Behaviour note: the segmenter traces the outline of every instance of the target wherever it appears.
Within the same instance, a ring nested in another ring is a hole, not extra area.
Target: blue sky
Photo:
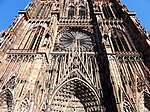
[[[0,32],[2,29],[6,29],[11,23],[12,25],[13,19],[14,21],[14,17],[18,15],[18,10],[21,10],[25,8],[26,6],[31,0],[0,0]]]
[[[149,32],[150,30],[150,0],[121,0],[121,2],[125,4],[128,8],[130,11],[135,11],[136,13],[136,17],[138,17],[140,21],[140,22],[144,28],[146,28]]]
[[[6,29],[13,21],[14,17],[18,15],[18,10],[21,10],[25,8],[25,6],[32,0],[0,0],[0,32],[2,29]],[[135,11],[137,13],[137,17],[139,18],[141,23],[146,29],[150,31],[150,0],[121,0],[122,2],[122,3],[126,4],[126,5],[129,9],[131,11]]]

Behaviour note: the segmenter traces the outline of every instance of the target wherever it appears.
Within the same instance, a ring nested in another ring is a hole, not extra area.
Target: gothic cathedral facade
[[[135,12],[130,12],[127,7],[118,0],[32,0],[24,10],[19,10],[19,15],[14,20],[12,24],[5,30],[1,32],[0,45],[0,112],[150,112],[150,34],[140,25],[139,21],[135,16]]]

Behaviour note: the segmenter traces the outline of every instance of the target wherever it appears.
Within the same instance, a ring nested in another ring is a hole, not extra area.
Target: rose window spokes
[[[77,31],[77,32],[70,31],[72,32],[68,32],[64,33],[61,35],[60,36],[58,39],[58,44],[64,48],[66,50],[70,50],[68,49],[73,50],[77,51],[80,50],[86,51],[85,50],[87,51],[92,49],[93,47],[92,41],[91,37],[84,33],[80,32]]]

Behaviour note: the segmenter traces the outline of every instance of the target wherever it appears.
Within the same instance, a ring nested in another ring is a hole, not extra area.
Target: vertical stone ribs
[[[87,0],[89,5],[90,12],[90,16],[92,20],[93,29],[96,42],[96,46],[98,50],[97,62],[98,62],[99,69],[99,73],[101,81],[102,89],[104,95],[103,97],[103,101],[105,102],[103,102],[107,112],[113,112],[111,111],[117,112],[116,102],[115,99],[114,92],[111,81],[110,80],[110,71],[107,69],[109,69],[109,65],[106,53],[104,46],[104,44],[102,42],[102,35],[99,29],[98,22],[96,16],[94,12],[93,4],[91,0]]]
[[[65,52],[62,52],[60,55],[59,52],[54,52],[52,53],[52,57],[50,66],[51,76],[51,88],[53,88],[57,85],[61,84],[64,81],[69,78],[80,77],[78,78],[84,79],[94,86],[98,91],[100,88],[100,82],[99,75],[97,75],[99,70],[98,67],[95,56],[94,57],[94,52],[88,52],[78,53],[73,51],[69,53]],[[70,73],[73,73],[76,72],[80,73],[80,75],[70,75]]]

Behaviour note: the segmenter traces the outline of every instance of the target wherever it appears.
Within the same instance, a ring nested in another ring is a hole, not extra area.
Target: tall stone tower
[[[148,32],[142,28],[134,12],[130,12],[119,0],[32,0],[25,9],[19,11],[19,16],[15,18],[12,24],[5,30],[1,32],[0,45],[0,112],[150,112],[150,37]]]

